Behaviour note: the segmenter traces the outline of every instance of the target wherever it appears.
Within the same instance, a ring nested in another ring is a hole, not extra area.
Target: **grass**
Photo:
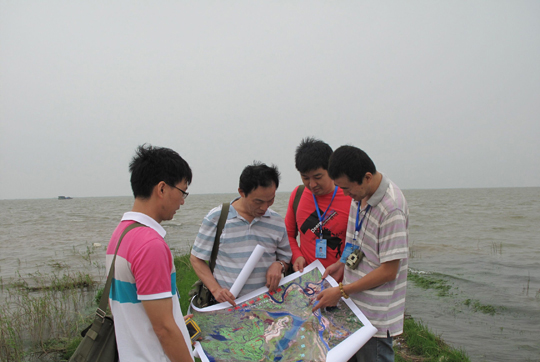
[[[71,336],[75,336],[88,323],[86,314],[88,306],[92,305],[94,283],[89,275],[81,274],[38,274],[30,275],[28,279],[20,278],[5,288],[6,300],[0,306],[0,361],[58,361],[70,342]]]
[[[410,318],[406,318],[404,322],[404,334],[396,339],[397,344],[394,348],[396,362],[466,362],[471,361],[463,350],[455,349],[449,346],[438,336],[434,334],[422,323]]]
[[[189,261],[190,254],[175,257],[174,260],[176,271],[177,279],[177,287],[179,292],[180,298],[180,302],[183,315],[185,315],[187,311],[190,301],[189,292],[192,286],[198,279],[198,278]]]
[[[4,301],[0,305],[0,361],[66,361],[80,342],[79,332],[90,323],[95,308],[94,299],[97,284],[90,274],[79,272],[72,272],[65,263],[50,260],[47,264],[54,272],[45,274],[38,271],[22,276],[19,271],[14,280],[8,282],[1,280],[1,287]],[[80,255],[84,262],[93,267],[98,267],[98,276],[102,268],[101,264],[93,263],[91,259],[94,250],[87,248],[86,252]],[[72,350],[68,357],[65,353]]]
[[[481,312],[485,314],[494,315],[498,313],[498,309],[496,307],[489,305],[485,305],[483,304],[479,301],[475,299],[466,299],[463,303],[474,311],[477,312]]]
[[[413,282],[419,287],[425,289],[433,289],[438,291],[437,296],[446,297],[452,295],[451,291],[451,286],[444,279],[436,277],[432,274],[421,273],[411,270],[408,275],[408,280]],[[474,312],[480,312],[485,314],[494,315],[500,312],[498,311],[504,308],[482,304],[479,300],[467,298],[461,303],[470,308]]]
[[[408,274],[408,280],[414,282],[418,286],[424,289],[434,289],[438,291],[437,295],[443,297],[451,295],[450,291],[451,287],[444,279],[436,277],[431,274],[422,274],[411,270]]]

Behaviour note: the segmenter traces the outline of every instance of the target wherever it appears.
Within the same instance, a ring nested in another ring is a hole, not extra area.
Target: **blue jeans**
[[[393,339],[392,337],[382,338],[372,337],[348,362],[394,362]]]

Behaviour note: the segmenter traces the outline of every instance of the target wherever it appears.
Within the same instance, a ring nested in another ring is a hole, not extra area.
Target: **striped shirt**
[[[400,259],[400,264],[396,279],[373,289],[357,293],[352,293],[350,296],[370,321],[378,330],[374,337],[387,338],[387,331],[392,337],[403,333],[403,325],[408,265],[408,222],[409,212],[406,200],[400,189],[384,175],[376,191],[367,202],[371,207],[364,221],[356,242],[353,240],[358,203],[353,201],[350,210],[347,232],[347,241],[361,246],[365,256],[355,271],[345,266],[344,284],[349,284],[361,278],[378,267],[383,263]],[[364,214],[366,210],[361,210],[360,219]]]
[[[266,285],[266,273],[271,264],[278,260],[289,263],[292,255],[283,218],[271,209],[267,209],[266,213],[261,217],[257,217],[250,223],[239,214],[231,204],[225,225],[220,238],[219,250],[216,260],[216,264],[213,275],[221,287],[230,289],[239,274],[257,245],[260,245],[266,249],[256,267],[237,297],[239,297]],[[210,260],[211,253],[222,206],[220,205],[210,211],[203,220],[191,252],[196,257],[206,261]]]

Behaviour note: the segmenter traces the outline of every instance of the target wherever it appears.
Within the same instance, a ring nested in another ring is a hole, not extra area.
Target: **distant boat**
[[[58,196],[58,200],[63,200],[72,199],[72,197],[68,196]]]

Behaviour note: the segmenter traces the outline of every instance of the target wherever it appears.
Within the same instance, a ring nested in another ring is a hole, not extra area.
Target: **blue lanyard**
[[[323,214],[322,216],[321,216],[318,204],[316,198],[314,194],[312,194],[314,201],[316,209],[320,223],[320,237],[322,240],[322,234],[323,226],[322,224],[325,218],[326,214],[330,207],[333,201],[338,189],[338,186],[335,186],[334,192],[331,200],[327,208]]]
[[[357,212],[355,224],[355,231],[353,240],[356,241],[357,239],[357,237],[362,226],[364,220],[371,207],[372,206],[368,204],[365,210],[365,212],[362,218],[359,223],[359,216],[361,208],[360,206],[360,202],[359,202],[357,210]]]

